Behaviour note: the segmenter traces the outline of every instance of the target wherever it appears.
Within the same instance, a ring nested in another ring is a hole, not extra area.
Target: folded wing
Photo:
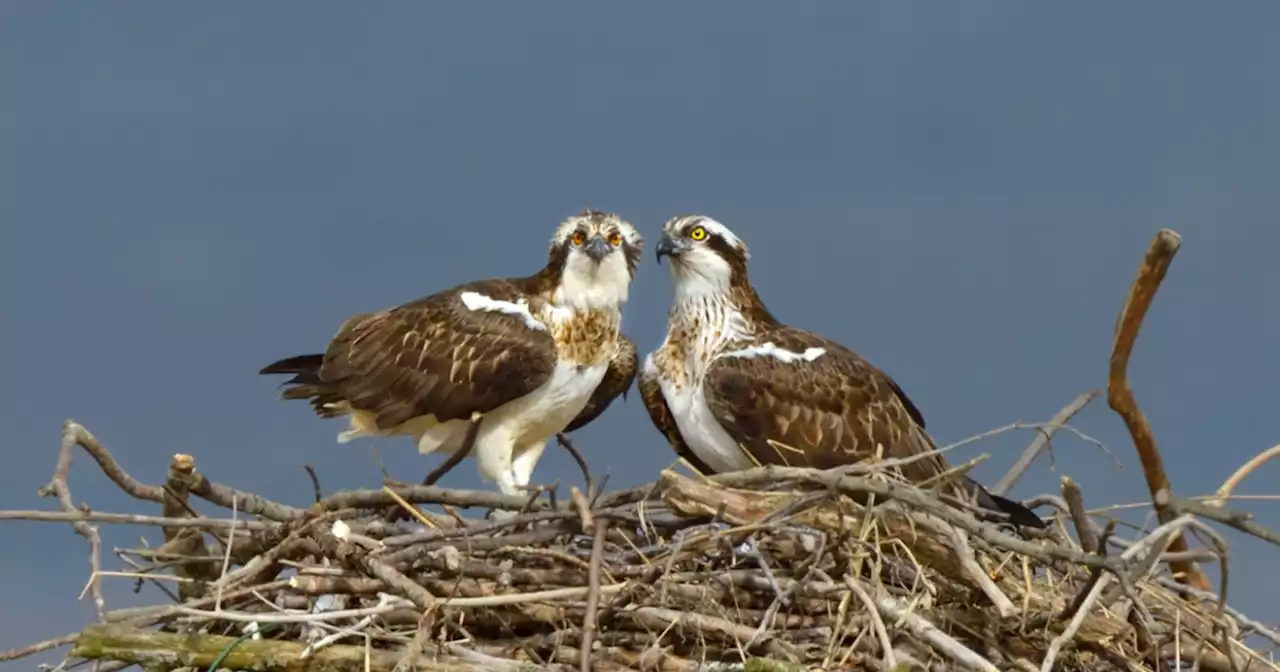
[[[745,353],[720,356],[708,369],[704,385],[708,407],[727,432],[761,464],[830,468],[874,457],[877,445],[883,445],[884,457],[906,457],[932,449],[917,428],[923,429],[923,418],[891,379],[850,350],[812,333],[784,328],[770,334],[771,347],[756,346]],[[908,478],[923,478],[946,469],[941,457],[923,459],[910,466]]]
[[[373,414],[378,429],[390,429],[419,416],[432,415],[438,422],[470,418],[473,412],[485,413],[534,391],[547,380],[556,367],[556,348],[550,333],[519,308],[520,288],[511,281],[491,280],[464,285],[387,310],[353,316],[342,325],[323,356],[307,355],[286,359],[264,368],[261,373],[295,373],[282,397],[311,400],[317,414],[326,415],[343,406]],[[463,300],[464,294],[472,299],[470,308]]]
[[[768,336],[773,348],[759,348],[748,356],[722,356],[710,365],[704,386],[708,406],[719,423],[742,448],[761,464],[829,469],[876,457],[877,446],[883,446],[883,458],[907,458],[935,451],[937,447],[925,431],[923,415],[890,377],[847,348],[819,336],[793,328],[782,328]],[[1043,528],[1046,523],[1020,504],[992,494],[974,480],[965,477],[955,484],[954,494],[964,497],[976,496],[979,506],[1008,514],[1013,523]],[[933,453],[898,467],[908,481],[920,483],[950,469],[945,457]]]

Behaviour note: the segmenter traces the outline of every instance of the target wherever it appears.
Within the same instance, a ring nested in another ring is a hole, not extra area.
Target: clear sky
[[[939,442],[948,443],[1015,420],[1044,420],[1082,391],[1104,385],[1114,318],[1147,244],[1161,226],[1180,231],[1184,242],[1139,339],[1131,375],[1179,493],[1207,494],[1251,455],[1280,441],[1275,258],[1280,175],[1280,7],[1273,3],[765,3],[746,0],[714,3],[184,3],[0,4],[0,415],[5,430],[0,509],[56,507],[35,495],[52,471],[63,419],[83,421],[140,480],[159,483],[172,452],[189,452],[211,479],[305,506],[311,490],[301,464],[313,462],[327,491],[379,484],[369,441],[337,445],[338,422],[316,420],[303,403],[277,401],[277,382],[255,372],[279,357],[320,350],[348,314],[397,304],[468,279],[536,271],[555,223],[586,206],[621,212],[653,240],[666,217],[697,212],[721,219],[749,242],[754,282],[779,318],[841,340],[893,375],[920,407]],[[75,602],[87,576],[84,542],[65,525],[5,522],[0,577],[0,649],[78,628],[93,616],[90,602]],[[1141,501],[1147,494],[1123,423],[1099,401],[1077,419],[1078,428],[1104,441],[1124,463],[1122,472],[1089,443],[1061,434],[1054,463],[1039,461],[1014,495],[1055,490],[1060,473],[1081,480],[1091,505]],[[650,480],[674,458],[634,395],[577,436],[591,464],[619,487]],[[1266,621],[1280,621],[1280,588],[1266,578],[1278,552],[1234,535],[1233,600]],[[661,342],[672,283],[647,252],[626,311],[625,329],[646,352]],[[103,510],[156,513],[156,506],[129,501],[79,454],[71,483],[75,497]],[[959,450],[958,459],[992,453],[976,476],[993,484],[1034,434],[1027,430]],[[412,480],[436,464],[401,439],[378,444],[394,474]],[[571,459],[552,446],[534,479],[578,482]],[[128,580],[108,580],[110,607],[164,599],[152,588],[135,598]],[[1278,464],[1258,473],[1240,492],[1275,492]],[[137,546],[140,527],[106,531],[106,547]],[[446,485],[480,487],[472,461],[452,472]],[[1274,525],[1280,503],[1251,507]]]

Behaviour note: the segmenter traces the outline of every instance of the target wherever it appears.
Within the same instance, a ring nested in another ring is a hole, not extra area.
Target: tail
[[[323,354],[309,354],[291,357],[277,361],[264,367],[259,371],[259,375],[282,374],[295,374],[280,385],[285,388],[281,394],[281,399],[304,399],[309,401],[317,415],[326,418],[342,415],[343,411],[328,406],[339,402],[343,399],[331,390],[320,377],[320,371],[324,358]]]
[[[1048,524],[1028,508],[1017,502],[991,493],[983,485],[966,476],[956,484],[968,498],[976,494],[976,502],[979,507],[986,510],[1007,515],[1010,523],[1018,527],[1027,527],[1039,529],[1047,528]],[[917,435],[927,450],[937,450],[937,446],[923,428],[922,420],[917,412],[914,416],[916,420]],[[909,410],[915,407],[905,402]],[[941,464],[945,469],[945,459]]]
[[[1028,508],[1017,502],[989,492],[985,487],[973,480],[966,477],[966,485],[976,490],[978,505],[984,509],[1009,515],[1009,522],[1018,527],[1028,527],[1040,529],[1048,528],[1048,524]]]
[[[280,360],[266,366],[259,371],[260,375],[297,373],[296,377],[285,384],[297,382],[319,382],[319,370],[323,362],[323,354],[306,354]]]

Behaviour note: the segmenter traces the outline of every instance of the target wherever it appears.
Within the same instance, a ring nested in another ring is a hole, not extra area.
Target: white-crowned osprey
[[[724,225],[706,216],[683,216],[667,220],[655,251],[659,262],[668,256],[676,290],[664,343],[644,359],[638,385],[650,418],[679,455],[704,474],[738,471],[763,464],[827,469],[873,458],[880,443],[885,458],[902,458],[936,450],[920,412],[891,378],[847,348],[822,336],[778,322],[765,306],[749,280],[747,270],[749,255],[745,243]],[[1014,525],[1045,527],[1045,523],[1022,504],[994,495],[967,476],[951,490],[985,509],[1006,514]],[[949,469],[946,459],[937,454],[901,466],[906,479],[919,483]]]
[[[342,325],[324,353],[291,357],[262,368],[261,374],[293,374],[281,396],[285,399],[308,399],[320,418],[348,416],[350,428],[338,435],[340,444],[357,437],[408,435],[415,439],[420,453],[460,450],[474,413],[482,414],[473,449],[481,477],[496,482],[503,493],[517,495],[528,482],[548,440],[571,425],[576,428],[594,419],[635,377],[636,347],[620,332],[621,310],[643,251],[643,238],[631,224],[614,214],[589,209],[562,222],[553,234],[546,266],[532,276],[471,281],[396,307],[351,317]]]

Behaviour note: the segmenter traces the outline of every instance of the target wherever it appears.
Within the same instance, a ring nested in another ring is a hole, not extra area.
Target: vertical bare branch
[[[54,472],[49,482],[37,491],[41,497],[56,496],[63,511],[70,514],[78,513],[70,492],[68,482],[73,450],[77,444],[81,426],[69,420],[64,423],[64,430]],[[97,526],[83,521],[73,521],[72,525],[74,530],[89,542],[90,588],[97,617],[100,622],[105,622],[106,607],[105,600],[102,595],[99,574],[101,570],[101,542]]]
[[[1165,525],[1176,517],[1168,506],[1155,502],[1157,493],[1164,489],[1172,494],[1172,487],[1164,467],[1150,424],[1138,406],[1127,380],[1128,363],[1143,321],[1159,286],[1180,246],[1180,235],[1171,230],[1162,228],[1152,240],[1117,320],[1108,376],[1108,404],[1125,422],[1137,450],[1158,520]],[[1173,570],[1192,586],[1202,590],[1211,589],[1208,580],[1192,560],[1183,560],[1172,564]],[[1180,533],[1169,546],[1170,552],[1179,553],[1188,549],[1185,539]]]
[[[195,512],[189,502],[189,493],[199,480],[195,471],[194,457],[179,453],[172,456],[163,488],[162,516],[169,518],[195,517]],[[158,552],[194,557],[202,557],[210,555],[201,529],[164,526],[162,530],[165,541]],[[199,581],[213,581],[219,575],[211,563],[197,563],[180,564],[175,570],[178,576]],[[184,600],[198,598],[204,590],[200,583],[183,582],[178,585],[178,594]]]
[[[582,637],[580,659],[580,672],[592,672],[591,658],[593,640],[597,626],[597,616],[600,593],[600,577],[604,542],[609,524],[609,519],[601,519],[595,530],[588,570],[588,592],[586,608],[582,628]]]
[[[1063,497],[1068,506],[1068,512],[1073,522],[1082,549],[1087,553],[1098,553],[1103,551],[1097,534],[1085,508],[1081,489],[1072,478],[1064,476],[1061,479]]]

